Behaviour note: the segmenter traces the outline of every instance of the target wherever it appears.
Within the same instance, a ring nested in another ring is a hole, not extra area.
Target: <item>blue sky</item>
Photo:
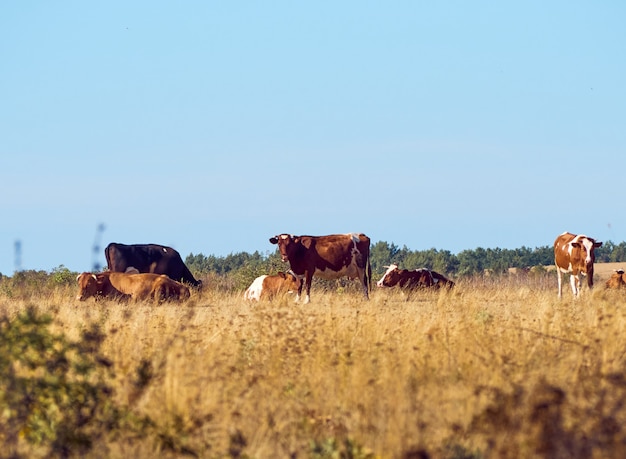
[[[626,3],[615,1],[498,2],[494,1],[296,2],[20,1],[0,6],[0,213],[0,273],[13,274],[15,240],[21,243],[20,268],[50,270],[63,265],[74,271],[90,270],[94,261],[104,262],[103,253],[94,258],[92,251],[98,225],[106,225],[99,242],[156,243],[173,246],[182,254],[225,255],[242,251],[274,252],[267,238],[282,232],[317,235],[358,231],[414,250],[535,247],[548,245],[565,230],[615,242],[626,240],[626,215],[621,194],[626,163]]]

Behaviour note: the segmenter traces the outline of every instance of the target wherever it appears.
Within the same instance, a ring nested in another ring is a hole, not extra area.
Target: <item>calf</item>
[[[92,296],[97,300],[104,298],[122,300],[127,300],[131,297],[121,292],[112,286],[107,276],[102,273],[95,274],[88,272],[83,272],[76,277],[79,289],[76,299],[80,301],[84,301]]]
[[[301,286],[302,280],[290,272],[280,272],[275,275],[263,275],[256,278],[244,294],[244,299],[249,300],[271,300],[285,293],[291,293],[298,290]]]
[[[163,299],[176,299],[181,300],[190,297],[188,288],[164,275],[148,273],[134,274],[120,273],[108,271],[96,274],[90,273],[83,273],[78,276],[79,290],[77,298],[82,301],[92,296],[99,296],[111,298],[123,297],[130,298],[136,301],[145,300],[154,300],[158,302]]]
[[[377,283],[378,288],[387,287],[393,287],[397,285],[403,289],[430,288],[438,289],[444,287],[450,288],[454,286],[453,282],[441,274],[427,269],[418,269],[410,271],[405,269],[399,269],[397,265],[393,264],[388,267],[384,275]]]
[[[565,273],[571,273],[570,278],[570,283],[574,297],[578,296],[580,292],[581,280],[581,275],[587,276],[588,287],[592,289],[593,285],[594,264],[595,258],[594,249],[602,246],[602,242],[598,242],[594,239],[583,235],[575,235],[568,232],[564,232],[555,239],[554,246],[555,263],[558,279],[558,293],[559,299],[562,295],[562,275]]]
[[[615,289],[626,289],[626,274],[624,269],[617,269],[605,283],[606,288]]]

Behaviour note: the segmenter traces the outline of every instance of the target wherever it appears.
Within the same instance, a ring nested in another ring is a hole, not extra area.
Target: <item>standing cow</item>
[[[558,297],[562,298],[562,275],[565,273],[571,273],[570,278],[570,282],[574,298],[579,296],[581,284],[581,275],[587,276],[588,287],[592,289],[593,285],[594,264],[595,258],[594,249],[602,246],[602,242],[598,242],[594,239],[583,235],[577,235],[567,232],[565,232],[556,238],[554,245],[555,263],[558,279]]]
[[[314,276],[326,279],[337,279],[342,277],[355,278],[359,279],[362,285],[364,296],[367,300],[371,282],[371,269],[369,257],[370,245],[370,239],[364,234],[358,234],[354,233],[323,236],[296,236],[283,233],[269,239],[270,243],[277,244],[283,261],[289,262],[291,270],[298,276],[304,278],[304,282],[297,291],[296,302],[300,298],[303,286],[306,283],[306,291],[305,304],[310,301],[310,295],[311,283]]]
[[[105,249],[105,256],[107,261],[108,269],[113,272],[125,272],[131,267],[137,270],[141,273],[147,273],[164,274],[173,279],[180,282],[184,282],[196,287],[201,287],[201,281],[195,279],[177,251],[170,247],[154,244],[134,244],[130,245],[115,243],[110,243]]]

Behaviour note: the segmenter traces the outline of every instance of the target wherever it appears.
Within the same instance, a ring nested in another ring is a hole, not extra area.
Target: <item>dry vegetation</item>
[[[626,457],[626,317],[624,293],[605,291],[601,282],[575,302],[567,290],[562,301],[556,298],[556,280],[549,276],[460,282],[452,292],[403,294],[395,291],[374,291],[369,302],[362,301],[357,289],[338,292],[313,292],[311,305],[296,305],[290,297],[273,303],[248,304],[237,295],[207,289],[183,305],[122,304],[107,302],[76,302],[69,288],[23,299],[0,296],[0,313],[13,317],[31,304],[39,311],[53,314],[55,329],[76,340],[88,324],[98,324],[104,335],[102,351],[113,363],[112,385],[114,402],[154,421],[154,427],[140,436],[108,435],[99,438],[87,457],[166,457],[335,458],[475,458],[506,457],[585,458]],[[36,456],[37,449],[19,446],[29,456]]]

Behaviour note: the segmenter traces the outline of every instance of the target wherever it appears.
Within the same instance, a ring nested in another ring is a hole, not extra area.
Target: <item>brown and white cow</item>
[[[562,275],[565,273],[571,273],[570,278],[570,283],[574,297],[578,296],[580,292],[581,282],[581,275],[587,276],[588,287],[592,289],[593,285],[594,264],[595,258],[594,249],[602,246],[602,242],[598,242],[594,239],[583,235],[577,235],[567,232],[565,232],[556,238],[554,245],[555,263],[558,279],[558,293],[559,299],[562,295]]]
[[[399,269],[395,263],[387,267],[387,271],[377,283],[378,288],[389,287],[393,287],[397,285],[403,289],[432,288],[438,289],[443,287],[450,288],[454,286],[454,282],[450,280],[441,274],[431,270],[425,269],[408,270],[404,269]]]
[[[78,300],[83,301],[92,296],[119,299],[131,298],[136,301],[150,299],[159,302],[165,299],[183,300],[189,298],[189,289],[184,285],[164,275],[150,273],[132,274],[106,271],[101,273],[83,273],[77,276],[77,280],[79,287]]]
[[[282,233],[269,239],[270,243],[277,244],[283,261],[289,262],[291,271],[297,276],[304,279],[304,283],[300,285],[296,298],[298,302],[304,285],[306,285],[306,295],[304,303],[309,303],[311,283],[314,276],[326,279],[337,279],[343,277],[360,279],[364,296],[367,300],[371,281],[370,277],[371,271],[369,258],[370,240],[366,235],[353,233],[322,236],[296,236]]]
[[[256,278],[244,294],[244,299],[257,301],[264,300],[271,300],[285,293],[290,293],[297,292],[303,281],[290,272],[280,272],[275,275],[263,275]]]
[[[626,289],[626,274],[624,269],[617,269],[605,283],[606,288],[615,289]]]

